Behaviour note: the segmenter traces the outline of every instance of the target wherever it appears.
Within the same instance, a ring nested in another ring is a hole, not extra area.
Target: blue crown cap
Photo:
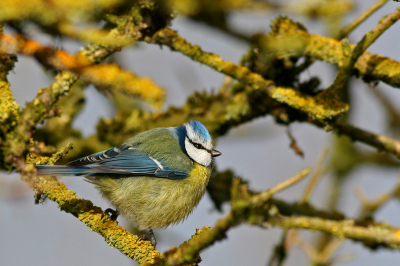
[[[199,133],[206,141],[211,141],[211,137],[206,127],[200,122],[196,120],[190,120],[189,124],[191,125],[194,130],[195,131]]]

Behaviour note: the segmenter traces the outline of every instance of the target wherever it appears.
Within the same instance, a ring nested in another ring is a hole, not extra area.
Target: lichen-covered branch
[[[87,49],[74,56],[72,56],[61,50],[55,50],[51,48],[43,46],[37,42],[20,36],[15,36],[7,35],[0,33],[0,53],[12,51],[21,53],[35,57],[45,66],[64,71],[56,76],[54,83],[45,89],[40,89],[37,96],[33,102],[27,104],[25,109],[21,112],[19,121],[14,123],[11,129],[5,134],[3,143],[4,159],[4,166],[14,168],[21,173],[24,180],[30,180],[30,184],[33,185],[36,169],[32,166],[26,165],[25,160],[25,155],[28,149],[28,145],[37,124],[42,123],[45,119],[60,115],[60,109],[54,107],[55,104],[62,96],[67,95],[71,87],[78,78],[78,74],[68,71],[70,69],[80,74],[79,70],[84,70],[88,67],[95,67],[94,63],[101,62],[112,53],[121,49],[121,46],[113,47],[99,44],[89,45]],[[166,16],[164,21],[157,21],[157,26],[150,23],[142,23],[145,18],[138,13],[135,18],[135,23],[133,23],[133,18],[124,16],[113,18],[117,26],[108,33],[115,38],[125,34],[130,38],[140,38],[144,35],[140,31],[147,29],[149,34],[161,27],[171,18]],[[137,81],[137,77],[131,76],[127,77],[126,73],[122,72],[122,76],[119,77],[120,81],[131,83]],[[142,7],[147,9],[146,16],[151,16],[151,10],[155,9],[154,5],[149,7],[146,5]],[[93,73],[98,75],[103,73],[96,68]],[[105,84],[107,89],[112,84]],[[157,100],[153,104],[160,104]],[[111,67],[114,71],[116,67]],[[131,12],[135,13],[135,9]],[[148,79],[144,81],[148,83]]]
[[[343,64],[337,73],[336,79],[331,87],[321,93],[321,95],[333,97],[340,95],[340,91],[343,90],[348,79],[351,75],[355,64],[359,58],[374,41],[386,30],[397,21],[400,17],[400,7],[396,10],[388,15],[373,29],[366,34],[364,36],[357,44],[352,50],[347,42],[342,42],[344,63]]]
[[[156,260],[156,263],[149,265],[184,265],[185,263],[190,264],[194,262],[197,258],[199,252],[204,249],[210,246],[217,241],[223,240],[226,236],[225,233],[231,228],[237,225],[238,222],[231,213],[224,218],[220,220],[211,228],[203,228],[201,232],[194,238],[191,239],[182,245],[178,248],[174,248],[164,253],[162,258]]]
[[[36,201],[38,204],[44,196],[58,204],[60,209],[75,216],[89,227],[91,231],[96,232],[101,235],[110,246],[117,248],[128,257],[141,263],[148,262],[154,262],[154,260],[161,257],[160,253],[155,249],[149,241],[140,240],[137,235],[133,235],[123,228],[117,222],[113,220],[98,207],[93,205],[91,201],[83,199],[77,197],[74,192],[66,188],[64,184],[57,182],[56,177],[46,176],[37,176],[35,179],[35,184],[34,188]],[[67,146],[62,148],[50,157],[36,157],[32,156],[28,158],[28,163],[35,164],[53,164],[68,153],[72,148],[72,144],[68,144]]]
[[[282,228],[290,228],[303,229],[316,230],[328,233],[342,239],[346,238],[360,241],[364,241],[368,244],[371,242],[376,245],[382,244],[392,247],[390,248],[400,249],[400,229],[380,224],[372,224],[368,226],[362,226],[356,225],[354,219],[346,219],[342,221],[334,221],[325,219],[301,216],[294,216],[272,215],[265,219],[266,220],[258,225],[264,226],[278,226]]]
[[[114,119],[101,120],[98,129],[103,135],[103,139],[110,143],[110,145],[116,145],[124,141],[135,134],[155,127],[166,126],[173,124],[183,123],[189,119],[197,119],[201,121],[206,125],[213,137],[218,137],[222,136],[232,128],[236,126],[247,122],[258,117],[271,114],[278,118],[281,116],[287,115],[281,105],[269,98],[267,92],[260,90],[253,90],[250,88],[246,90],[231,89],[233,90],[223,90],[216,94],[202,94],[196,93],[190,97],[185,105],[180,108],[173,107],[161,114],[150,113],[143,111],[134,111],[128,119],[122,120],[120,118]],[[352,140],[361,142],[376,148],[380,151],[384,151],[393,154],[398,157],[400,156],[400,142],[384,135],[378,135],[341,122],[337,122],[332,124],[329,128],[333,129],[340,134],[349,136]],[[318,121],[302,116],[296,117],[301,121],[305,121],[322,128],[326,128],[326,125]],[[254,102],[255,97],[259,100]],[[91,146],[88,142],[86,147]]]
[[[82,136],[80,130],[75,129],[72,125],[75,118],[83,109],[85,104],[85,100],[84,89],[87,87],[88,83],[81,80],[77,80],[71,88],[67,96],[60,98],[55,105],[57,107],[62,108],[63,111],[58,118],[51,118],[46,121],[44,127],[37,128],[33,136],[34,139],[45,141],[46,145],[52,145],[57,146],[64,145],[70,139],[74,141],[74,145],[76,145],[75,138],[80,139]],[[69,136],[66,138],[65,136]]]
[[[182,245],[177,249],[175,248],[166,252],[162,259],[158,259],[154,265],[181,265],[184,263],[192,263],[200,251],[210,246],[215,242],[226,238],[225,233],[231,228],[241,223],[242,221],[236,217],[234,212],[231,212],[224,218],[218,221],[211,229],[205,228],[196,237],[191,239]],[[265,191],[254,195],[250,204],[254,206],[259,206],[265,204],[274,194],[295,184],[304,178],[310,171],[309,167],[301,171],[297,174]],[[239,185],[240,180],[236,178],[235,183]],[[236,205],[236,202],[231,203]]]
[[[278,191],[282,188],[287,187],[287,184],[293,184],[306,175],[310,169],[305,169],[292,178],[270,189],[260,193],[253,194],[248,191],[247,185],[243,184],[239,179],[235,179],[232,189],[232,200],[231,198],[232,211],[222,219],[217,222],[212,228],[204,228],[191,239],[183,244],[178,248],[174,248],[166,252],[163,257],[157,258],[154,263],[148,263],[145,265],[181,265],[193,263],[197,258],[198,253],[212,244],[225,238],[226,232],[231,228],[245,222],[252,225],[257,225],[269,228],[272,226],[277,226],[283,228],[305,229],[316,230],[329,233],[339,238],[347,238],[362,242],[367,245],[380,245],[389,246],[392,248],[400,249],[400,229],[395,228],[385,225],[372,223],[367,226],[357,225],[353,219],[346,219],[342,216],[337,219],[332,219],[306,215],[300,215],[293,213],[282,215],[280,209],[270,197],[264,197],[264,195],[270,195],[271,191]]]
[[[66,17],[73,17],[83,19],[94,19],[107,10],[114,8],[118,8],[125,1],[117,0],[100,1],[93,3],[92,1],[84,0],[80,1],[79,3],[64,1],[53,3],[45,2],[47,1],[33,0],[28,2],[17,0],[10,0],[4,5],[0,14],[0,21],[27,20],[31,20],[47,27],[56,25],[61,21],[66,20]],[[44,12],[52,9],[53,12]]]
[[[301,109],[297,105],[293,105],[294,101],[302,107],[303,102],[301,100],[304,95],[296,95],[300,98],[290,98],[296,96],[290,89],[284,88],[281,89],[272,87],[273,81],[260,79],[255,73],[250,72],[245,68],[237,66],[230,62],[225,62],[217,55],[204,52],[196,45],[192,45],[183,39],[175,32],[169,29],[160,30],[153,38],[145,38],[146,41],[166,45],[175,51],[179,51],[188,56],[194,60],[207,65],[246,84],[252,85],[255,89],[264,88],[269,88],[272,95],[274,88],[278,93],[270,96],[279,101],[290,105],[295,108]],[[305,31],[298,30],[295,32],[282,32],[274,38],[287,39],[285,46],[293,45],[292,49],[299,55],[303,54],[315,59],[325,61],[332,64],[336,64],[340,67],[344,66],[347,62],[354,45],[349,45],[349,54],[344,53],[346,45],[334,39],[310,34]],[[400,87],[400,63],[392,59],[364,52],[354,66],[355,71],[366,80],[380,80],[395,87]],[[315,105],[309,105],[317,108],[323,103],[317,101]],[[281,20],[281,23],[293,23],[288,20]],[[313,102],[305,101],[304,104],[310,104]],[[279,26],[284,28],[284,24]],[[285,97],[280,97],[280,95],[285,95]],[[311,113],[319,111],[311,111]],[[286,49],[290,50],[288,46]],[[318,99],[321,101],[325,99]]]
[[[251,204],[253,196],[248,192],[246,185],[241,184],[236,184],[233,189],[233,193],[237,193],[237,197],[232,199],[232,210],[236,217],[245,221],[250,224],[266,227],[274,226],[278,226],[282,228],[307,229],[316,230],[328,233],[339,238],[347,238],[363,242],[366,246],[375,246],[382,245],[397,249],[400,249],[400,229],[383,224],[375,223],[371,222],[366,225],[358,224],[352,219],[333,220],[324,218],[298,215],[293,215],[287,216],[280,213],[278,208],[271,204],[266,204],[261,207]]]
[[[58,75],[55,82],[48,88],[39,90],[38,95],[32,103],[27,103],[25,108],[21,113],[19,121],[15,125],[12,130],[5,135],[4,147],[8,147],[5,150],[5,164],[13,167],[22,174],[23,179],[27,181],[31,180],[34,176],[36,172],[35,168],[31,165],[26,165],[25,160],[25,154],[36,125],[42,122],[47,118],[59,115],[59,109],[55,109],[53,105],[61,97],[68,92],[73,83],[76,81],[76,76],[66,72]]]
[[[0,53],[12,51],[26,54],[35,57],[44,65],[57,70],[63,70],[55,79],[54,83],[46,89],[40,89],[34,101],[26,104],[26,108],[22,112],[18,110],[15,121],[10,122],[11,127],[2,137],[2,152],[6,152],[4,162],[22,174],[22,179],[28,182],[36,192],[37,202],[42,194],[58,203],[61,209],[71,213],[87,224],[92,230],[101,233],[110,245],[118,248],[128,256],[139,261],[151,261],[160,254],[151,246],[143,245],[143,241],[137,241],[137,237],[133,236],[115,222],[104,218],[101,209],[94,206],[91,202],[77,198],[72,191],[66,189],[64,185],[57,182],[55,178],[36,177],[36,168],[31,163],[47,163],[52,164],[67,152],[71,146],[55,154],[50,158],[45,158],[32,153],[28,156],[26,163],[25,159],[36,125],[53,116],[59,115],[60,111],[55,105],[61,97],[67,94],[79,75],[93,77],[97,75],[104,75],[104,71],[112,70],[118,74],[121,82],[128,83],[131,87],[136,85],[137,78],[112,65],[106,69],[98,67],[94,64],[105,59],[111,53],[120,48],[108,47],[100,45],[90,45],[88,49],[74,56],[69,55],[63,51],[43,46],[36,42],[22,37],[0,34]],[[2,108],[12,103],[13,97],[2,97]],[[147,80],[141,80],[141,86],[153,85]],[[1,72],[6,75],[9,69]],[[68,72],[69,69],[77,73]],[[146,24],[146,28],[152,25]]]
[[[353,68],[354,63],[355,63],[361,54],[373,43],[374,43],[377,38],[398,20],[400,19],[400,8],[397,8],[397,9],[380,21],[377,26],[370,31],[366,34],[364,36],[357,44],[352,53],[351,60],[349,64],[349,67]]]
[[[317,99],[290,88],[276,87],[273,81],[264,79],[261,75],[250,71],[247,67],[236,65],[229,61],[224,61],[219,55],[205,52],[201,50],[199,46],[191,44],[181,37],[173,30],[167,28],[157,32],[152,38],[145,38],[146,41],[158,44],[166,45],[174,51],[178,51],[194,60],[206,65],[216,70],[237,80],[242,83],[250,86],[255,90],[265,90],[268,96],[281,103],[284,103],[294,108],[307,113],[313,117],[322,120],[332,118],[341,114],[347,111],[348,106],[339,102],[334,98],[326,99]]]
[[[149,241],[138,240],[138,236],[130,234],[126,229],[119,226],[117,222],[112,220],[98,207],[94,206],[92,202],[77,197],[73,191],[67,189],[63,183],[59,183],[51,178],[43,177],[38,177],[37,180],[36,190],[45,195],[51,200],[58,203],[60,209],[73,215],[88,226],[90,230],[100,234],[111,247],[117,248],[128,257],[134,259],[140,263],[149,262],[153,262],[156,258],[160,257],[160,253],[156,250],[154,248]]]
[[[7,127],[7,122],[12,123],[18,121],[19,117],[19,105],[15,100],[10,89],[10,85],[7,78],[8,73],[14,68],[14,64],[17,58],[14,54],[0,53],[0,125],[1,123],[3,134],[7,132],[7,128],[2,127]]]
[[[356,63],[355,62],[354,69],[358,75],[369,81],[369,80],[376,81],[382,81],[394,87],[399,88],[400,86],[400,63],[387,57],[385,57],[378,55],[374,55],[366,51],[361,55]],[[306,49],[305,54],[318,60],[322,60],[331,64],[336,64],[340,67],[344,64],[344,60],[342,50],[343,50],[342,43],[333,39],[316,35],[308,35],[310,40]],[[349,46],[353,48],[355,46],[351,45]]]
[[[343,57],[344,61],[337,73],[336,78],[332,86],[331,86],[320,94],[322,96],[327,96],[334,97],[341,94],[340,91],[344,89],[348,79],[351,75],[353,71],[354,66],[359,58],[372,43],[386,30],[397,21],[400,17],[400,9],[397,9],[380,22],[377,26],[366,34],[364,36],[357,44],[352,50],[346,39],[342,41]]]
[[[353,140],[359,141],[376,148],[380,151],[385,151],[394,155],[400,159],[400,142],[387,136],[383,135],[375,134],[344,123],[338,122],[333,125],[334,130],[338,133],[349,136]]]
[[[124,46],[132,42],[129,35],[121,36],[117,38],[107,30],[96,28],[89,22],[97,22],[100,16],[106,12],[112,10],[129,10],[135,5],[137,1],[117,0],[98,1],[94,2],[85,0],[73,3],[66,1],[58,1],[53,3],[37,0],[33,0],[28,2],[17,0],[11,0],[2,6],[2,12],[0,12],[0,22],[27,21],[31,21],[37,24],[45,31],[52,34],[58,34],[80,39],[89,42],[112,46]],[[74,24],[79,19],[81,23]],[[86,25],[82,22],[88,23]]]
[[[165,96],[165,90],[153,82],[148,78],[140,78],[128,71],[122,69],[118,66],[114,64],[98,64],[88,56],[88,51],[86,50],[73,56],[62,50],[56,50],[52,48],[44,46],[37,42],[26,38],[22,36],[0,35],[0,36],[0,52],[8,52],[21,53],[26,55],[35,57],[40,62],[44,65],[58,71],[70,71],[74,73],[84,80],[93,84],[99,88],[110,90],[110,91],[117,90],[133,96],[139,96],[148,103],[158,108],[162,107]]]

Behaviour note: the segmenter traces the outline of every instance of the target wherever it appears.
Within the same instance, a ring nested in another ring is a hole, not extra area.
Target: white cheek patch
[[[194,147],[192,143],[187,139],[185,139],[185,147],[188,154],[194,161],[204,166],[208,167],[211,165],[212,161],[212,157],[210,153],[203,149],[198,149]]]

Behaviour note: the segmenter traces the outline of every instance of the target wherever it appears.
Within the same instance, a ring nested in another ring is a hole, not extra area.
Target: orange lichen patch
[[[400,230],[396,230],[394,234],[396,238],[397,237],[399,240],[400,242]]]
[[[42,48],[43,46],[39,43],[35,41],[31,40],[26,40],[22,38],[19,38],[18,41],[18,45],[20,48],[21,52],[25,54],[26,55],[32,55]]]
[[[88,58],[82,55],[82,53],[78,53],[77,55],[73,56],[69,54],[62,50],[57,50],[54,55],[60,62],[57,64],[61,67],[59,68],[68,69],[72,69],[83,68],[93,64]]]
[[[73,56],[62,50],[54,50],[39,43],[31,40],[27,40],[20,36],[4,35],[0,35],[0,52],[19,52],[28,55],[33,55],[46,64],[48,64],[54,68],[60,70],[70,70],[80,75],[82,79],[89,81],[98,87],[110,90],[117,90],[126,94],[140,97],[149,104],[158,109],[162,108],[165,97],[165,90],[156,84],[150,78],[139,78],[132,73],[122,69],[117,64],[107,64],[95,65],[83,52]]]
[[[50,47],[45,46],[38,42],[19,35],[10,35],[4,34],[0,36],[0,52],[9,52],[20,53],[31,56],[35,56],[39,61],[44,62],[59,70],[73,69],[86,67],[94,63],[88,59],[89,58],[82,53],[79,53],[73,56],[63,50],[56,50]]]
[[[58,67],[65,68],[71,67],[72,63],[63,63],[73,60],[75,61],[72,56],[65,52],[61,50],[57,50],[57,51],[50,47],[44,46],[38,42],[26,38],[26,37],[18,35],[13,36],[13,35],[2,34],[0,37],[0,52],[9,52],[20,53],[31,56],[35,56],[38,60],[45,61],[51,65],[57,65]]]
[[[117,64],[102,64],[84,68],[79,71],[82,78],[91,82],[96,86],[111,90],[117,90],[128,95],[139,96],[149,104],[156,108],[161,108],[164,102],[165,96],[165,90],[148,78],[142,78],[138,77],[131,72],[121,69]]]
[[[20,50],[17,39],[14,36],[5,34],[0,34],[0,52],[3,53],[9,52],[13,52],[16,50]]]

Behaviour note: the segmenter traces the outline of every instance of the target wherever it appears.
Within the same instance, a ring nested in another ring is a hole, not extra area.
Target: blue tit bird
[[[117,212],[125,216],[140,230],[148,229],[152,241],[155,246],[155,240],[153,229],[161,228],[176,224],[186,218],[198,204],[205,192],[214,164],[214,158],[222,154],[218,151],[214,150],[211,137],[205,126],[198,121],[193,120],[181,126],[165,128],[156,128],[141,133],[129,139],[122,145],[72,161],[65,165],[37,165],[38,175],[70,175],[83,176],[99,190],[104,198],[116,207]]]

